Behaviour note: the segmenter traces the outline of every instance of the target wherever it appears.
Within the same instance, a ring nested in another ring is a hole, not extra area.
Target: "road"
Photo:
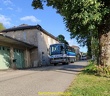
[[[50,66],[37,68],[22,70],[14,70],[4,71],[0,71],[0,96],[43,96],[45,95],[41,95],[37,92],[64,92],[68,87],[74,79],[76,75],[80,72],[82,68],[87,65],[87,62],[85,61],[81,61],[66,65],[60,65],[60,64],[56,66]]]

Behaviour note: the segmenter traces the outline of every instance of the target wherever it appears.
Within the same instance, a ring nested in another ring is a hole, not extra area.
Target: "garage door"
[[[0,46],[0,69],[8,69],[10,66],[10,49],[8,47]]]
[[[15,63],[17,68],[24,68],[25,67],[24,64],[25,66],[24,61],[24,51],[19,49],[14,49],[14,55]]]

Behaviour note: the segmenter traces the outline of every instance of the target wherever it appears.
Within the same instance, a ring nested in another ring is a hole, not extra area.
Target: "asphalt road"
[[[87,65],[87,62],[85,61],[79,61],[81,62],[77,62],[67,65],[60,65],[60,64],[56,66],[51,66],[36,68],[24,70],[14,70],[4,71],[0,71],[0,96],[50,96],[48,95],[42,95],[43,91],[45,93],[54,92],[52,93],[64,92],[68,87],[74,79],[76,75],[80,72],[82,68]]]

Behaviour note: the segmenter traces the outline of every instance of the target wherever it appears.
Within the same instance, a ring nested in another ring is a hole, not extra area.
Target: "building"
[[[76,60],[80,60],[80,48],[77,46],[73,45],[70,47],[74,48],[76,55]]]
[[[49,45],[51,44],[58,43],[58,41],[56,37],[49,33],[45,30],[39,25],[32,26],[24,24],[20,25],[20,26],[7,29],[4,30],[0,32],[0,40],[2,40],[2,42],[0,42],[0,49],[1,47],[0,54],[0,59],[2,63],[0,63],[1,69],[7,69],[11,67],[12,68],[13,66],[11,65],[17,65],[14,67],[21,68],[27,68],[40,66],[45,65],[49,65],[49,60],[48,56],[49,50]],[[5,53],[4,49],[8,50]],[[4,56],[2,55],[5,54]],[[3,62],[4,60],[4,64]],[[6,59],[7,58],[9,59]]]
[[[30,67],[31,66],[30,63],[30,57],[29,50],[34,49],[32,48],[37,48],[36,46],[26,43],[22,41],[17,40],[7,36],[0,34],[0,69],[4,69],[13,68],[17,67],[18,68]],[[16,67],[14,64],[16,60]]]

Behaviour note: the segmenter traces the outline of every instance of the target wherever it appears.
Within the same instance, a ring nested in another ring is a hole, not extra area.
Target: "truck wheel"
[[[69,57],[66,64],[69,64],[70,62],[70,60]]]
[[[56,64],[55,62],[54,66],[58,65]]]
[[[70,63],[66,62],[61,64],[65,65],[68,65]]]
[[[70,63],[68,62],[65,64],[68,65]]]
[[[65,65],[68,65],[70,62],[69,58],[66,58],[66,61],[61,64]]]

